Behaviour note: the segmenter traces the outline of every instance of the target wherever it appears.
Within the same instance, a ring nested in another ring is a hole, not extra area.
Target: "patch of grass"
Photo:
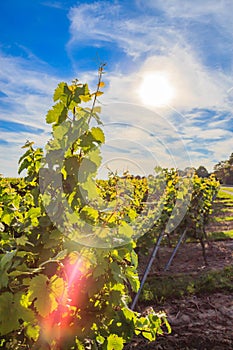
[[[232,192],[233,195],[233,187],[221,187],[221,190],[226,190],[224,191]]]
[[[230,230],[226,231],[217,231],[209,233],[208,234],[208,239],[211,240],[216,241],[220,240],[233,239],[233,230]]]
[[[233,212],[233,208],[224,208],[220,211],[225,212]]]
[[[225,291],[233,292],[233,265],[226,267],[220,271],[210,271],[202,272],[201,274],[185,275],[180,274],[167,276],[158,276],[148,277],[148,281],[145,285],[140,298],[140,301],[145,303],[155,301],[158,303],[165,302],[163,301],[172,298],[180,298],[186,295],[196,295],[200,294],[220,291],[224,290]]]
[[[221,271],[212,271],[206,274],[201,275],[196,284],[196,293],[203,293],[217,291],[226,290],[232,293],[233,289],[233,265],[231,266],[226,267]]]
[[[233,221],[233,216],[227,216],[223,217],[215,217],[214,220],[218,222]]]
[[[233,199],[233,192],[232,195],[223,191],[220,189],[217,196],[217,199],[226,199],[232,201]]]

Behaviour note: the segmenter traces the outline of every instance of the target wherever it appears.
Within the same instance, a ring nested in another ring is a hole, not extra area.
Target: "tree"
[[[208,170],[203,166],[198,166],[200,167],[196,170],[196,174],[200,177],[205,178],[209,176]]]
[[[221,183],[225,185],[233,185],[233,154],[232,152],[228,160],[221,161],[214,166],[214,173]]]
[[[229,164],[232,165],[233,165],[233,154],[232,152],[229,158]]]

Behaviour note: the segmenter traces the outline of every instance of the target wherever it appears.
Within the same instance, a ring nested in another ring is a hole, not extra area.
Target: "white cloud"
[[[138,164],[146,170],[144,171],[151,173],[156,165],[164,167],[182,167],[191,166],[189,155],[186,149],[185,144],[177,129],[170,123],[168,119],[157,113],[139,105],[116,103],[103,108],[103,119],[111,120],[103,126],[106,134],[106,147],[103,147],[103,156],[104,160],[108,159],[115,158],[118,153],[119,160],[128,157],[129,164],[133,162]]]
[[[16,57],[7,56],[0,53],[0,65],[5,68],[0,70],[0,91],[4,92],[4,96],[1,100],[0,113],[0,120],[11,123],[19,123],[13,125],[17,130],[9,132],[7,131],[2,131],[1,139],[5,141],[0,147],[0,159],[1,167],[0,172],[7,176],[17,176],[17,163],[19,158],[23,153],[20,147],[25,144],[26,140],[35,141],[36,147],[43,146],[43,142],[47,139],[47,133],[49,129],[45,122],[45,116],[52,103],[52,93],[58,82],[58,78],[43,72],[39,67],[35,67],[32,61]],[[30,127],[31,132],[22,131]],[[36,133],[39,128],[39,134]]]
[[[224,160],[229,159],[230,154],[232,153],[233,145],[232,141],[233,137],[233,133],[231,133],[227,138],[220,140],[216,143],[209,144],[208,147],[208,148],[212,153],[213,154],[210,160],[211,162],[212,160],[212,166],[216,164],[218,162]]]
[[[138,14],[134,16],[127,15],[128,11],[119,4],[113,4],[106,1],[102,1],[89,4],[82,4],[72,8],[70,11],[69,16],[71,23],[70,27],[71,37],[67,47],[71,50],[75,46],[84,44],[98,47],[110,43],[114,43],[128,55],[134,58],[138,57],[142,54],[148,53],[153,51],[160,52],[168,48],[168,45],[177,33],[171,28],[168,29],[165,25],[156,20],[153,16],[147,15],[142,15]]]
[[[181,0],[176,0],[176,2],[172,2],[169,0],[157,0],[156,2],[152,0],[148,0],[146,4],[149,7],[162,9],[172,17],[185,18],[200,18],[208,16],[208,20],[210,15],[214,15],[214,17],[221,18],[223,14],[230,14],[233,9],[233,4],[231,0],[221,0],[223,1],[215,0],[205,0],[204,2],[201,0],[195,0],[195,4],[190,0],[185,1]]]
[[[109,94],[113,96],[115,100],[138,103],[138,97],[135,93],[136,88],[146,72],[163,71],[169,74],[177,93],[171,107],[179,110],[189,108],[224,108],[230,96],[228,92],[232,85],[232,81],[229,75],[216,68],[207,68],[203,63],[203,58],[199,51],[193,46],[191,40],[188,43],[187,28],[180,25],[175,26],[167,20],[159,21],[152,11],[151,13],[143,11],[134,16],[130,16],[120,4],[111,4],[107,2],[96,2],[92,4],[82,4],[72,8],[69,15],[71,23],[70,29],[71,39],[68,46],[72,53],[72,47],[85,44],[103,46],[108,42],[121,48],[128,56],[142,58],[137,63],[137,72],[134,71],[131,75],[121,74],[123,64],[118,66],[118,70],[111,76]],[[185,2],[179,1],[172,6],[169,1],[160,1],[143,4],[143,6],[149,5],[164,10],[170,17],[185,18],[190,16],[199,18],[212,14],[216,17],[224,18],[224,16],[218,16],[218,11],[227,15],[228,11],[220,2],[209,1],[195,5],[190,1]],[[215,42],[216,50],[219,43]]]
[[[149,155],[165,165],[169,161],[185,167],[190,165],[189,155],[197,166],[204,159],[210,168],[216,160],[225,159],[232,152],[231,133],[225,129],[232,123],[231,109],[232,105],[232,79],[229,73],[212,66],[206,67],[203,58],[204,53],[190,39],[191,30],[189,21],[193,20],[201,23],[218,25],[224,36],[232,37],[233,29],[230,19],[233,3],[227,0],[218,2],[212,0],[192,2],[179,0],[171,4],[169,0],[147,1],[138,0],[134,2],[145,11],[134,12],[125,8],[123,2],[110,3],[106,1],[90,3],[82,3],[70,9],[69,15],[70,23],[70,39],[66,46],[72,61],[72,53],[80,47],[106,47],[114,51],[116,47],[121,50],[122,56],[117,57],[113,68],[107,67],[109,71],[104,77],[107,83],[104,96],[100,98],[104,105],[102,117],[106,124],[115,122],[122,123],[121,127],[107,128],[106,135],[107,143],[110,147],[105,149],[106,159],[125,156],[125,148],[128,141],[128,159],[139,161],[137,155],[148,154],[139,160],[149,172],[151,168],[151,159]],[[52,74],[46,74],[26,60],[1,55],[0,64],[5,69],[0,71],[0,90],[9,97],[2,98],[9,107],[0,109],[0,118],[42,128],[45,133],[48,129],[43,118],[52,103],[52,93],[60,79]],[[163,108],[148,108],[142,105],[138,92],[142,79],[149,72],[166,72],[175,90],[175,97],[170,106]],[[24,143],[26,137],[35,135],[4,133],[7,141],[14,143],[15,147]],[[88,71],[77,77],[82,81],[86,81],[95,89],[96,73]],[[131,73],[124,72],[124,58],[132,62]],[[216,114],[202,116],[204,109],[214,110]],[[221,48],[222,43],[216,41],[216,55]],[[58,6],[60,2],[45,2],[50,6]],[[162,11],[162,20],[155,14],[157,10]],[[12,148],[11,156],[16,159]],[[207,153],[212,158],[206,159]],[[3,160],[7,162],[6,155]],[[198,30],[195,35],[199,35]],[[203,152],[198,151],[202,148]]]
[[[149,0],[145,3],[143,0],[138,0],[138,5],[146,7],[152,11],[157,9],[162,10],[167,17],[167,21],[176,21],[176,26],[181,28],[186,35],[189,32],[188,27],[195,22],[208,26],[213,26],[221,35],[227,39],[233,38],[233,24],[232,20],[233,4],[232,0],[206,0],[204,1],[200,0],[196,0],[195,3],[191,0],[184,1],[182,0],[177,0],[173,2],[169,0]],[[221,43],[214,39],[217,38],[212,37],[211,40],[215,40],[216,49],[217,51],[218,46],[224,48]]]
[[[220,72],[206,69],[192,52],[177,46],[168,56],[151,56],[139,67],[138,71],[130,75],[114,75],[109,77],[109,89],[106,93],[116,100],[141,104],[142,102],[138,93],[144,76],[150,73],[160,73],[168,76],[175,95],[168,109],[176,109],[180,111],[196,108],[221,108],[219,109],[229,108],[228,95],[228,89],[231,83],[231,79]],[[153,108],[156,110],[161,111],[161,108]]]
[[[0,71],[0,90],[8,96],[3,99],[5,109],[1,107],[0,114],[0,119],[12,121],[21,123],[35,127],[45,128],[44,117],[52,100],[52,93],[58,82],[58,78],[52,76],[41,71],[37,68],[32,68],[33,64],[26,60],[15,57],[8,57],[0,54],[0,66],[5,68]]]
[[[63,2],[59,1],[44,1],[41,3],[44,7],[45,6],[57,9],[65,9],[65,4]]]

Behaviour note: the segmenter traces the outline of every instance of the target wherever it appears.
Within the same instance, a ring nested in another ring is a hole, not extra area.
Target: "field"
[[[165,310],[172,328],[172,334],[158,337],[157,341],[147,345],[143,339],[135,339],[126,349],[135,349],[172,350],[176,349],[183,350],[199,349],[206,350],[233,349],[233,334],[232,330],[233,316],[233,204],[233,197],[225,187],[220,190],[214,204],[213,211],[206,229],[209,242],[206,246],[208,266],[204,264],[200,243],[189,241],[182,245],[178,251],[169,270],[164,273],[163,268],[173,249],[166,246],[161,247],[159,257],[154,263],[138,305],[140,311],[145,312],[152,307],[156,310]],[[140,264],[142,272],[146,261],[145,257],[141,257]]]

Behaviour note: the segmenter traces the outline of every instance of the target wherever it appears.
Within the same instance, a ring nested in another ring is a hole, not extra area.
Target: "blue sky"
[[[229,157],[232,152],[233,119],[232,115],[233,97],[233,24],[232,20],[233,4],[232,0],[176,1],[162,0],[85,1],[63,0],[9,0],[0,2],[0,172],[6,176],[17,176],[17,161],[24,151],[20,148],[27,140],[35,141],[36,146],[44,146],[49,138],[50,127],[45,124],[45,114],[52,105],[52,95],[55,87],[61,81],[69,82],[75,78],[87,83],[95,90],[99,62],[106,62],[105,93],[101,98],[102,108],[102,118],[105,125],[106,144],[103,148],[103,158],[102,173],[108,168],[120,171],[127,170],[142,174],[149,173],[157,165],[169,167],[180,167],[204,165],[211,171],[214,164]],[[161,89],[152,84],[149,92],[141,89],[147,76],[168,81],[165,94],[171,89],[171,96],[161,104],[153,102],[159,98],[163,100]]]

